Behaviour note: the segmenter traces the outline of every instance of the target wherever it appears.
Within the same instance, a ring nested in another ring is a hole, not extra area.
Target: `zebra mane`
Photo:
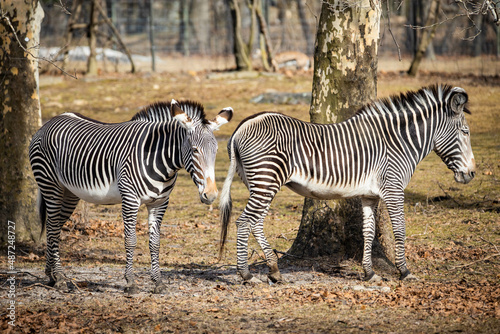
[[[171,112],[171,102],[164,102],[156,102],[149,105],[145,107],[140,111],[132,117],[131,121],[163,122],[168,121],[173,119]],[[184,100],[182,101],[178,101],[180,108],[194,121],[200,122],[204,124],[208,123],[204,109],[203,105],[198,102],[189,100]]]
[[[441,101],[450,94],[452,87],[451,85],[434,84],[430,86],[424,87],[416,91],[412,91],[404,92],[398,95],[393,95],[389,97],[382,98],[373,101],[364,106],[357,111],[353,116],[370,115],[396,113],[402,112],[408,105],[412,108],[416,107],[417,103],[424,106],[428,100],[435,101]],[[465,113],[469,111],[464,108]]]

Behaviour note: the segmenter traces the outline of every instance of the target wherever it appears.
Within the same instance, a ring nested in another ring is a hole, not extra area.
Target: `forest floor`
[[[414,282],[400,282],[394,272],[378,272],[386,279],[377,285],[361,281],[362,270],[359,262],[339,256],[335,258],[295,258],[285,254],[293,242],[299,227],[303,198],[288,190],[281,191],[274,201],[264,225],[266,236],[281,257],[280,266],[285,282],[281,284],[244,285],[236,272],[235,226],[230,227],[225,257],[218,263],[219,218],[218,201],[209,207],[199,203],[197,191],[187,173],[181,171],[162,225],[160,261],[163,279],[169,283],[169,290],[163,295],[154,295],[149,273],[148,231],[145,208],[141,210],[137,227],[138,241],[134,262],[140,292],[132,297],[123,293],[125,258],[120,206],[98,206],[82,202],[63,229],[61,240],[61,256],[65,274],[77,287],[67,292],[48,287],[45,273],[45,244],[16,243],[15,275],[8,274],[7,250],[1,248],[0,267],[0,329],[6,333],[157,333],[334,333],[338,332],[425,333],[498,333],[500,326],[500,114],[500,79],[497,73],[492,75],[425,70],[416,78],[410,78],[392,69],[381,69],[378,84],[380,97],[439,82],[460,86],[469,92],[471,115],[467,115],[478,169],[477,177],[468,186],[454,183],[452,174],[434,153],[419,165],[406,191],[405,210],[407,226],[407,256],[410,270],[421,280]],[[78,80],[45,75],[40,92],[44,120],[66,111],[75,111],[102,121],[115,122],[128,120],[143,106],[158,100],[193,99],[203,103],[210,118],[224,107],[232,106],[235,111],[234,119],[218,131],[219,150],[216,168],[216,181],[222,186],[228,166],[226,143],[239,122],[250,114],[264,110],[275,110],[304,120],[308,119],[308,104],[254,104],[249,99],[263,93],[276,92],[311,92],[312,72],[286,72],[275,74],[179,71],[174,72],[127,74],[104,73],[94,78],[82,77]],[[267,270],[258,246],[251,237],[249,262],[253,273],[266,283]],[[241,214],[249,193],[236,178],[231,190],[234,203],[232,222]],[[15,301],[15,326],[9,325],[11,300]]]

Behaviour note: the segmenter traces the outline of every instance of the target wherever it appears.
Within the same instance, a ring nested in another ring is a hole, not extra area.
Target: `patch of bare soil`
[[[163,266],[162,277],[170,285],[167,293],[155,296],[147,268],[136,266],[137,280],[141,292],[130,297],[123,292],[125,283],[123,276],[124,265],[100,264],[83,265],[75,263],[65,267],[65,273],[76,286],[71,292],[63,292],[47,286],[47,280],[43,271],[43,257],[40,248],[23,248],[21,261],[32,262],[34,267],[24,269],[15,275],[16,313],[15,326],[9,325],[6,310],[9,301],[6,297],[10,284],[6,272],[1,273],[3,315],[0,327],[3,332],[34,333],[42,332],[67,333],[156,332],[173,333],[196,332],[204,333],[237,332],[247,333],[264,332],[411,332],[445,332],[492,333],[498,330],[500,323],[500,286],[495,282],[484,280],[451,279],[445,280],[434,279],[410,283],[401,283],[394,277],[376,285],[360,281],[359,271],[350,269],[356,265],[345,261],[340,265],[333,265],[331,259],[314,259],[294,261],[285,256],[279,263],[286,283],[270,285],[266,283],[255,285],[243,285],[233,266],[218,264],[209,265],[191,264]],[[267,269],[258,262],[251,267],[255,275],[266,282]],[[418,250],[417,254],[425,254],[426,250]]]

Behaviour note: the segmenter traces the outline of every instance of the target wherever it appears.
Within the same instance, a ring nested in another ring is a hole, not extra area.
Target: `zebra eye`
[[[465,127],[461,129],[462,133],[465,135],[469,135],[469,128]]]
[[[199,152],[198,148],[197,147],[193,147],[192,150],[192,151],[194,154],[198,154]]]

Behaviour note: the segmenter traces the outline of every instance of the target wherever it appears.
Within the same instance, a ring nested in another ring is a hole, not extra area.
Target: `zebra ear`
[[[465,105],[468,101],[468,96],[464,89],[463,89],[459,87],[454,87],[452,90],[450,99],[450,103],[451,109],[457,114],[465,112],[471,113],[465,108]]]
[[[171,113],[174,119],[177,119],[183,127],[187,129],[191,129],[193,126],[193,122],[191,118],[181,109],[176,100],[172,99],[171,104]]]
[[[222,109],[219,113],[213,120],[209,121],[209,125],[212,130],[213,131],[217,130],[220,126],[229,122],[232,118],[233,114],[233,110],[230,106],[226,108]]]

